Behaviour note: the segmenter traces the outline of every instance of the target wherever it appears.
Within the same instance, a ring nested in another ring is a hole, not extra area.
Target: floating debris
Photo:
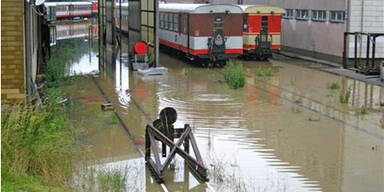
[[[70,100],[70,97],[65,97],[67,98],[58,98],[57,101],[58,99],[57,104],[62,105],[64,106],[69,104]]]
[[[139,69],[138,68],[138,73],[141,75],[145,76],[160,75],[166,75],[168,73],[168,69],[164,67],[158,67],[156,68],[151,68],[143,70]]]
[[[101,106],[101,108],[103,111],[112,110],[113,110],[113,104],[110,102],[104,102]]]

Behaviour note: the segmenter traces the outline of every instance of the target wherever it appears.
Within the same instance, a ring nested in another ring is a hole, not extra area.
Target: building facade
[[[24,101],[27,97],[31,98],[36,94],[35,81],[36,75],[41,69],[44,57],[49,47],[49,34],[43,34],[50,31],[44,30],[47,26],[43,15],[41,12],[44,11],[44,7],[32,5],[30,1],[29,2],[22,0],[2,0],[1,5],[1,89],[1,103],[16,102]]]
[[[24,58],[24,45],[23,38],[24,40],[23,32],[24,28],[23,17],[23,7],[24,5],[22,0],[15,1],[13,0],[2,0],[1,5],[1,70],[1,90],[2,102],[6,100],[23,100],[25,95],[25,81],[24,77],[25,73]]]
[[[344,32],[384,33],[384,0],[319,0],[315,1],[301,0],[165,0],[168,2],[205,3],[258,4],[276,6],[286,9],[286,13],[283,18],[282,23],[282,50],[297,53],[306,56],[332,61],[337,63],[341,63],[343,54],[344,40]],[[379,37],[376,41],[376,57],[380,58],[384,58],[384,37]],[[349,49],[346,50],[349,57],[353,57],[354,43],[354,38],[348,38]],[[361,57],[365,57],[366,39],[362,39],[359,48],[361,53]]]

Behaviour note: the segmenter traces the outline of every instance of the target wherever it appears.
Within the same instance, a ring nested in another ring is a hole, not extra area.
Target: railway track
[[[121,117],[119,113],[115,110],[113,110],[113,112],[116,116],[123,127],[127,133],[132,143],[135,147],[135,148],[142,158],[146,157],[145,156],[145,154],[143,150],[138,146],[134,143],[134,138],[130,131],[129,127],[126,124]],[[152,119],[151,119],[149,114],[145,112],[145,110],[136,102],[134,98],[131,98],[131,100],[134,105],[144,116],[147,124],[152,124]],[[95,78],[94,76],[91,76],[93,82],[101,94],[104,98],[105,101],[113,103],[111,101],[102,88]],[[164,183],[160,183],[159,185],[164,192],[170,192],[170,191]],[[214,188],[208,183],[206,183],[207,187],[211,192],[215,192]],[[154,178],[153,178],[154,180],[156,179]]]

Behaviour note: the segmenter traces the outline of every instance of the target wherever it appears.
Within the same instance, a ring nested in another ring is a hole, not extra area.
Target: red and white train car
[[[91,17],[92,15],[92,6],[93,6],[91,2],[48,2],[43,4],[47,7],[48,13],[49,14],[55,14],[55,18],[58,19],[65,19],[77,17]],[[52,17],[51,15],[50,18]]]
[[[243,51],[242,23],[243,19],[242,10],[238,5],[222,4],[160,4],[159,8],[160,12],[159,35],[159,41],[161,46],[166,46],[183,53],[189,58],[193,60],[197,60],[203,65],[207,64],[223,65],[230,58],[234,58],[242,55]]]
[[[249,57],[261,59],[266,59],[272,56],[272,50],[280,50],[281,46],[281,15],[286,11],[282,8],[270,6],[258,5],[240,5],[244,13],[243,29],[244,55],[245,57]]]

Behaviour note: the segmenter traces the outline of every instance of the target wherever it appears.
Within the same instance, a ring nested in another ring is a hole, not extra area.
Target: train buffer
[[[185,123],[184,128],[174,128],[173,124],[177,121],[177,114],[175,109],[167,107],[160,112],[160,118],[154,121],[152,125],[147,125],[145,135],[145,158],[146,164],[152,173],[157,182],[162,183],[164,182],[164,174],[167,170],[171,162],[174,158],[176,154],[180,155],[184,159],[186,164],[193,175],[199,180],[203,182],[208,181],[207,170],[204,165],[194,136],[190,125],[186,124]],[[158,143],[161,143],[162,157],[166,159],[162,162],[158,151]],[[190,150],[190,143],[196,158],[193,157],[189,154]],[[167,145],[171,149],[167,156]],[[173,141],[178,138],[177,142]]]

